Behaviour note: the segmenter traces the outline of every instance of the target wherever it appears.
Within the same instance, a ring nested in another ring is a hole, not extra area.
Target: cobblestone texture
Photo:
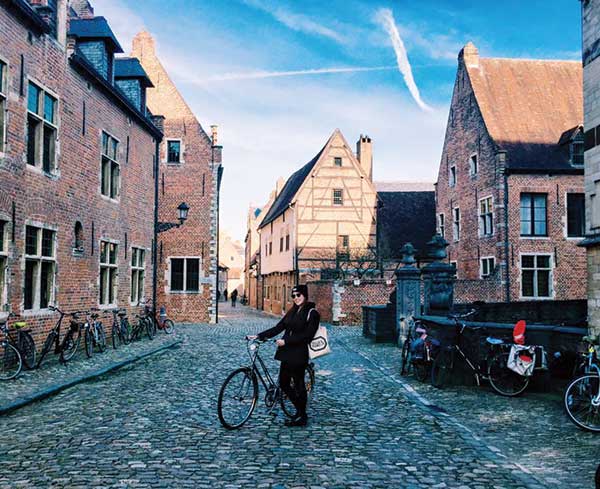
[[[32,405],[0,419],[0,488],[142,488],[218,488],[409,488],[511,489],[549,487],[548,476],[564,481],[556,487],[575,488],[591,487],[587,475],[588,459],[597,454],[598,441],[559,420],[556,428],[549,425],[555,405],[542,399],[522,398],[515,403],[516,409],[536,408],[537,415],[524,424],[527,433],[548,430],[545,443],[538,448],[542,435],[533,438],[538,454],[528,449],[524,461],[516,450],[523,447],[523,437],[510,432],[519,416],[508,414],[506,400],[491,396],[485,390],[437,393],[425,386],[416,386],[416,392],[409,391],[396,375],[397,349],[372,344],[360,337],[358,328],[331,328],[333,354],[319,360],[314,394],[309,408],[310,422],[307,429],[285,428],[281,414],[274,419],[260,404],[249,422],[240,430],[230,432],[221,427],[216,416],[216,401],[219,389],[228,372],[247,362],[243,336],[274,324],[275,319],[240,307],[234,312],[223,306],[224,317],[218,325],[187,326],[177,329],[184,341],[182,346],[138,363],[92,383],[78,385],[49,400]],[[424,406],[417,393],[442,404],[451,417]],[[536,464],[545,467],[549,456],[561,466],[537,471],[537,480],[530,473]],[[504,440],[492,450],[486,436]],[[264,359],[271,358],[272,344],[264,346]],[[485,433],[485,426],[494,426],[499,432]]]

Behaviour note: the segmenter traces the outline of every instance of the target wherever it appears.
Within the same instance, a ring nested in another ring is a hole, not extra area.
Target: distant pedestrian
[[[231,293],[230,295],[232,307],[236,307],[236,303],[238,295],[238,293],[237,289],[234,289]]]
[[[227,301],[228,297],[228,293],[226,288],[224,291],[224,301]]]

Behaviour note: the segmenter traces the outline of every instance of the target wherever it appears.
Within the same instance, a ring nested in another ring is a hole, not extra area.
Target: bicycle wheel
[[[315,375],[314,368],[312,364],[309,364],[306,369],[305,374],[305,384],[308,398],[309,400],[314,389],[315,381]]]
[[[441,388],[446,384],[451,376],[454,360],[454,350],[446,348],[440,351],[433,363],[431,370],[431,382],[434,387]]]
[[[600,376],[588,374],[580,377],[571,382],[565,393],[564,400],[565,409],[571,421],[579,427],[587,431],[600,432]]]
[[[51,349],[55,342],[57,334],[53,329],[49,334],[45,341],[40,354],[39,358],[37,362],[36,368],[39,368],[44,358]]]
[[[166,334],[171,334],[173,333],[175,328],[174,323],[172,320],[168,319],[166,319],[163,324],[163,328]]]
[[[111,337],[113,349],[118,349],[119,345],[124,343],[122,334],[118,325],[113,323],[111,335]]]
[[[63,363],[65,363],[72,359],[76,352],[81,338],[81,331],[75,338],[75,333],[71,330],[69,330],[66,335],[63,341],[61,348],[60,358]]]
[[[147,320],[152,332],[152,337],[156,336],[157,332],[157,324],[156,320],[152,317],[148,317]]]
[[[218,416],[221,423],[225,428],[231,430],[239,428],[250,418],[258,400],[258,382],[256,377],[249,368],[239,368],[231,373],[224,382],[220,390],[218,400]]]
[[[34,339],[29,332],[25,332],[21,331],[19,335],[19,348],[25,368],[29,369],[29,370],[34,368],[36,364],[36,358],[37,352]]]
[[[132,341],[132,328],[127,318],[123,318],[120,323],[120,329],[122,337],[123,343],[127,345],[128,344]]]
[[[86,327],[85,330],[84,337],[85,347],[86,357],[91,358],[93,354],[94,342],[93,334],[91,330],[91,327]]]
[[[150,340],[154,339],[155,331],[155,326],[154,321],[150,318],[145,318],[144,321],[144,327],[147,335]]]
[[[98,339],[97,344],[98,348],[101,353],[105,351],[106,349],[106,335],[103,326],[101,322],[96,322],[96,326],[98,334]]]
[[[400,373],[402,376],[410,374],[411,364],[410,339],[406,339],[403,344],[402,349],[401,369]]]
[[[412,364],[414,370],[414,374],[416,379],[421,382],[425,382],[429,378],[431,377],[431,369],[432,363],[424,360],[420,360],[418,361],[413,361]]]
[[[280,403],[283,411],[286,416],[290,418],[293,418],[297,416],[297,409],[287,395],[282,391],[280,391]],[[307,403],[309,402],[312,395],[314,389],[315,377],[314,370],[313,366],[309,364],[306,368],[304,377],[306,392],[307,390]],[[291,381],[291,388],[294,389],[295,387],[293,379]]]
[[[503,352],[495,355],[492,359],[488,361],[488,376],[490,384],[495,391],[502,396],[513,397],[522,393],[527,387],[531,377],[521,376],[507,367],[509,354],[508,352]]]
[[[7,341],[0,342],[0,380],[9,380],[15,378],[20,372],[22,368],[22,359],[18,350]]]

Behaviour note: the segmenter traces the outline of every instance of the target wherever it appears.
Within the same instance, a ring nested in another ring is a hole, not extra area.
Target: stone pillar
[[[455,274],[455,266],[441,261],[447,257],[445,248],[449,245],[441,235],[435,235],[433,239],[427,243],[430,249],[429,255],[435,260],[433,262],[425,266],[422,271],[424,287],[424,315],[435,314],[444,315],[451,310],[453,303],[453,298]]]
[[[408,334],[408,324],[403,319],[407,317],[420,314],[420,270],[414,266],[416,261],[414,257],[415,250],[411,243],[407,243],[402,249],[403,257],[402,262],[404,266],[395,272],[396,278],[396,327],[399,346],[403,344]]]

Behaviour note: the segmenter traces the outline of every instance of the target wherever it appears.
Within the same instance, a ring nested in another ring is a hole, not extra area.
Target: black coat
[[[282,339],[286,342],[284,346],[278,348],[275,357],[279,361],[299,366],[308,364],[309,360],[308,349],[308,345],[312,340],[319,326],[320,316],[315,308],[315,304],[311,302],[307,302],[300,308],[294,305],[274,327],[259,333],[258,337],[262,340],[273,337],[284,331]]]

